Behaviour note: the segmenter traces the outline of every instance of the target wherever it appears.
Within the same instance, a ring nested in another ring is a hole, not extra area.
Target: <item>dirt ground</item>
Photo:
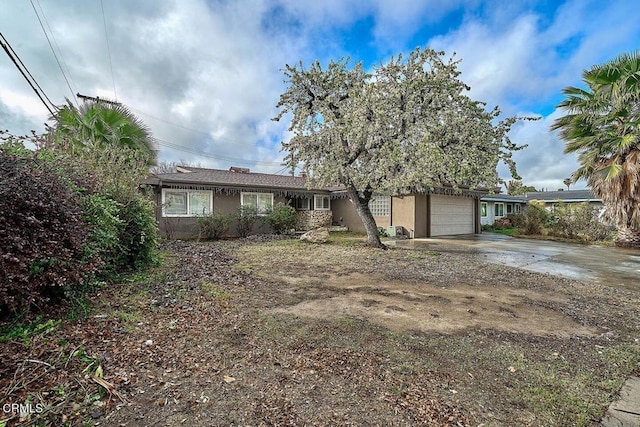
[[[486,263],[472,248],[449,247],[379,250],[362,247],[358,236],[336,236],[326,245],[310,245],[294,240],[262,238],[206,243],[172,241],[164,245],[164,266],[99,291],[92,298],[86,318],[63,319],[64,311],[37,320],[37,326],[12,335],[19,325],[5,323],[0,344],[0,404],[31,403],[33,411],[0,413],[0,424],[14,425],[205,426],[231,425],[472,426],[595,426],[627,377],[640,371],[640,292],[565,279]]]
[[[440,287],[422,283],[390,282],[376,276],[354,273],[349,275],[331,276],[323,281],[325,287],[333,288],[338,295],[304,302],[289,307],[277,309],[273,312],[325,319],[332,319],[342,316],[347,316],[366,320],[396,331],[418,330],[423,332],[456,333],[471,328],[487,328],[509,332],[537,335],[552,335],[566,338],[572,335],[591,336],[598,334],[597,328],[586,327],[560,312],[544,307],[545,303],[566,303],[568,299],[529,290],[520,292],[505,286],[479,288],[463,284],[449,287]],[[296,292],[298,283],[305,280],[301,278],[282,278],[291,284],[291,290]]]

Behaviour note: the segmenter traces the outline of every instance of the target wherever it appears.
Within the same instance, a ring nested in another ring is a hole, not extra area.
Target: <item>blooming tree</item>
[[[450,185],[458,192],[462,186],[472,189],[480,187],[494,188],[500,181],[495,167],[501,159],[509,166],[514,177],[518,179],[511,153],[520,148],[510,141],[507,134],[517,117],[495,122],[500,113],[497,107],[490,111],[485,111],[485,104],[471,99],[466,95],[470,88],[459,79],[458,61],[453,58],[444,59],[444,53],[428,49],[417,49],[404,58],[401,54],[367,74],[360,63],[350,68],[349,60],[331,61],[324,70],[317,60],[306,70],[301,63],[296,66],[286,65],[284,72],[288,86],[276,106],[280,109],[275,121],[290,113],[292,118],[289,130],[295,135],[282,148],[289,153],[285,160],[290,168],[302,163],[313,179],[322,184],[342,184],[368,232],[367,245],[382,247],[375,222],[369,208],[369,202],[375,194],[395,195],[429,191],[435,187]]]

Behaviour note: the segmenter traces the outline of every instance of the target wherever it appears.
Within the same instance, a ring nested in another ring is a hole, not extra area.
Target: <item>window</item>
[[[513,213],[513,204],[507,204],[506,207],[507,214],[509,214]]]
[[[504,204],[502,203],[495,203],[494,208],[494,216],[496,217],[500,217],[504,216]]]
[[[516,204],[515,207],[515,211],[516,213],[520,213],[521,209],[521,208],[520,204]]]
[[[487,204],[486,202],[482,202],[481,205],[481,215],[482,217],[486,217],[487,215]]]
[[[314,209],[317,210],[330,210],[330,199],[328,195],[314,195]]]
[[[369,203],[369,207],[371,212],[373,216],[390,216],[390,202],[391,198],[388,196],[374,196]]]
[[[201,190],[183,190],[163,189],[162,194],[163,216],[168,217],[178,217],[182,216],[187,217],[206,215],[210,213],[212,208],[212,195],[211,191]]]
[[[246,193],[242,192],[241,195],[241,205],[244,207],[254,207],[259,215],[264,215],[273,209],[273,193]]]
[[[297,210],[309,210],[310,208],[310,199],[308,198],[294,198],[292,201],[293,207]]]

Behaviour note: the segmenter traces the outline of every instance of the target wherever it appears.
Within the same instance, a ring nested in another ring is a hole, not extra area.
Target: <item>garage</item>
[[[431,195],[429,212],[430,216],[430,233],[431,237],[450,235],[471,234],[475,233],[474,199],[470,197],[463,197],[443,195]]]

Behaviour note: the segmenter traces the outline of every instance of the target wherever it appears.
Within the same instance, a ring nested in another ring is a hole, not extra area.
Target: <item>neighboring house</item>
[[[590,189],[585,189],[583,190],[552,191],[538,192],[532,192],[526,193],[526,199],[530,202],[535,200],[538,203],[543,203],[546,209],[552,211],[555,205],[561,202],[569,204],[574,203],[581,203],[588,202],[590,206],[600,209],[603,208],[602,200],[594,196],[594,195]]]
[[[523,208],[528,203],[528,199],[524,196],[514,196],[503,194],[496,194],[492,195],[487,195],[481,198],[481,225],[493,225],[496,219],[499,219],[513,213],[520,213]]]
[[[297,210],[297,229],[304,230],[335,224],[345,226],[354,231],[366,231],[344,189],[339,187],[323,187],[315,185],[307,186],[307,178],[303,176],[286,176],[251,172],[247,169],[233,167],[228,170],[223,170],[187,167],[178,167],[175,173],[155,174],[144,182],[152,187],[157,207],[156,214],[162,235],[172,238],[197,237],[197,217],[216,212],[235,214],[240,206],[254,206],[261,212],[265,212],[279,202],[288,203]],[[399,233],[412,237],[430,237],[448,235],[480,233],[480,197],[487,192],[464,190],[459,194],[454,194],[453,188],[436,188],[426,193],[390,197],[379,196],[372,200],[370,207],[378,226],[387,229],[392,226]],[[230,234],[236,228],[232,223]],[[257,228],[255,232],[268,232]]]

